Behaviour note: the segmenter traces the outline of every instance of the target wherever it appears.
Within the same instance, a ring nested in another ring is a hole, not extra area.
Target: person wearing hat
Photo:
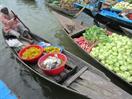
[[[2,9],[1,7],[0,14],[0,21],[2,22],[3,26],[3,30],[6,34],[7,35],[12,35],[17,37],[17,38],[25,36],[31,39],[31,38],[28,34],[28,30],[23,26],[17,18],[18,17],[12,14],[14,13],[10,13],[7,7],[3,7]]]
[[[120,16],[126,19],[128,19],[132,20],[132,9],[126,9],[122,11],[119,13]]]

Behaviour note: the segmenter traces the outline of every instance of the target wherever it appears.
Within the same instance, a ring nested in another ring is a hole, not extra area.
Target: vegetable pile
[[[128,2],[121,1],[123,2],[119,2],[115,4],[112,8],[122,10],[128,9],[132,9],[132,4],[131,4]]]
[[[114,72],[119,76],[129,82],[132,82],[132,39],[131,39],[126,36],[118,35],[119,34],[109,32],[109,33],[105,30],[99,28],[95,26],[93,26],[85,31],[85,33],[83,33],[83,36],[74,39],[77,44],[82,48],[88,52],[92,56],[98,60],[100,62],[107,68]],[[94,45],[94,46],[91,45],[95,44]]]
[[[27,49],[23,52],[22,57],[24,59],[32,59],[39,55],[41,53],[41,49],[35,47],[31,47]]]
[[[62,60],[55,56],[50,56],[44,60],[41,65],[42,68],[45,69],[53,69],[58,67],[62,62]]]
[[[108,38],[106,30],[105,30],[94,25],[95,26],[91,26],[93,27],[87,29],[85,32],[84,34],[83,32],[83,36],[88,40],[92,42],[97,42],[95,41],[104,42],[108,42],[109,40],[109,38]]]
[[[111,42],[100,43],[94,48],[92,50],[90,54],[98,60],[105,66],[109,69],[113,71],[118,75],[129,82],[132,82],[132,40],[129,38],[125,36],[118,35],[114,33],[109,37],[111,41]]]
[[[92,27],[87,29],[84,34],[83,32],[83,34],[84,35],[78,38],[76,38],[74,39],[76,43],[80,45],[81,48],[85,50],[85,51],[89,53],[94,46],[99,42],[108,42],[109,40],[108,36],[107,35],[106,31],[96,26],[92,26]]]
[[[76,38],[74,39],[77,44],[79,44],[79,46],[87,52],[89,53],[94,45],[94,43],[88,41],[82,36],[78,38]]]
[[[44,51],[47,53],[60,53],[61,49],[57,47],[51,46],[47,46],[49,47],[44,48]]]
[[[64,8],[70,10],[74,9],[73,4],[73,3],[77,1],[78,0],[60,0],[60,4],[61,8]]]
[[[73,3],[77,1],[78,0],[49,0],[49,3],[53,3],[52,4],[60,6],[62,8],[69,10],[74,10],[75,9],[73,5]]]

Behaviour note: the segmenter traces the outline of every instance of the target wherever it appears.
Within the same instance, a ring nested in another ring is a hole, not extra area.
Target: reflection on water
[[[1,79],[8,85],[11,90],[13,90],[16,95],[22,97],[19,99],[61,99],[73,98],[73,96],[76,96],[69,93],[65,93],[65,91],[58,88],[47,82],[46,82],[41,78],[29,71],[20,63],[14,58],[10,51],[6,46],[2,36],[2,33],[0,33],[0,41],[1,39],[0,46],[0,79]],[[75,54],[76,53],[81,56],[79,53],[78,49],[74,49],[74,46],[69,39],[64,33],[65,32],[61,31],[61,27],[56,19],[51,12],[51,10],[46,6],[45,5],[45,0],[0,0],[0,5],[4,5],[13,10],[20,18],[31,30],[31,31],[44,38],[47,40],[51,41],[53,44],[57,44],[62,46],[66,46],[64,47],[69,50]],[[1,24],[0,26],[1,28]]]

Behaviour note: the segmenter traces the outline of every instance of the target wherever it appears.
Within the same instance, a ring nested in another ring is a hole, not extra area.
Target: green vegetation
[[[131,4],[127,2],[121,1],[123,2],[120,2],[114,5],[112,8],[117,9],[124,10],[128,9],[132,9],[132,4]]]
[[[103,29],[96,26],[92,26],[92,27],[87,29],[85,32],[84,34],[83,32],[83,36],[89,41],[94,42],[98,41],[101,42],[106,42],[110,41],[110,40],[106,33],[106,30]]]

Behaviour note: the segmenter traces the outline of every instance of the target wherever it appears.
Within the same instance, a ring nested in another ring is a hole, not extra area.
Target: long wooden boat
[[[63,8],[61,8],[58,4],[54,4],[51,2],[48,1],[50,0],[46,0],[46,5],[55,11],[60,12],[58,13],[64,14],[70,17],[75,17],[76,13],[78,13],[79,9],[75,8],[74,8],[70,10]]]
[[[128,19],[125,18],[120,15],[119,13],[121,13],[121,10],[110,9],[106,8],[99,10],[101,11],[96,12],[96,13],[94,16],[93,14],[91,15],[92,12],[91,12],[89,4],[87,5],[85,5],[78,3],[73,4],[75,5],[75,7],[82,9],[84,7],[86,8],[82,11],[84,12],[92,17],[97,21],[106,25],[112,28],[112,27],[115,28],[116,27],[117,28],[118,26],[118,29],[120,25],[121,26],[131,29],[132,29],[132,20]]]
[[[132,29],[130,29],[120,26],[121,30],[125,33],[127,33],[125,34],[131,37],[132,37]]]
[[[86,99],[84,98],[91,99],[132,99],[132,96],[111,82],[108,77],[103,74],[105,73],[103,73],[81,59],[77,57],[69,52],[65,50],[64,49],[62,53],[66,55],[68,59],[68,62],[66,63],[65,70],[61,73],[59,75],[53,76],[49,76],[43,73],[41,69],[38,68],[37,63],[28,63],[22,60],[21,59],[18,55],[18,53],[21,48],[19,47],[11,47],[9,46],[10,49],[18,61],[19,61],[27,68],[42,79],[46,81],[50,84],[51,84],[60,88],[67,93],[67,92],[71,94],[76,98],[78,97],[78,99]],[[34,41],[35,45],[36,44],[43,41],[44,42],[50,43],[49,42],[42,38],[30,32],[29,33],[30,35]],[[7,44],[8,45],[7,41],[10,40],[16,39],[23,43],[24,44],[30,44],[29,42],[21,39],[10,36],[5,36],[5,34],[3,31],[3,36],[5,41]]]
[[[66,17],[56,13],[54,13],[57,17],[60,22],[60,24],[61,24],[63,28],[66,32],[65,32],[74,43],[78,49],[80,49],[81,52],[85,54],[83,55],[88,58],[87,59],[85,58],[84,60],[89,63],[93,65],[95,67],[103,72],[115,83],[122,88],[128,92],[132,94],[131,88],[132,90],[132,84],[130,83],[129,83],[120,77],[112,71],[107,68],[101,63],[96,59],[94,58],[87,52],[83,49],[75,42],[74,38],[76,38],[82,36],[85,31],[85,28],[84,30],[80,28],[80,32],[78,28],[78,32],[73,32],[75,31],[71,32],[67,32],[69,31],[68,28],[64,27],[70,23],[66,22],[68,23],[64,23],[64,19],[68,19]],[[121,34],[126,35],[129,37],[131,37],[132,35],[131,33],[126,31],[126,32],[121,33]],[[65,17],[62,19],[60,18]],[[72,19],[71,21],[73,21]]]

